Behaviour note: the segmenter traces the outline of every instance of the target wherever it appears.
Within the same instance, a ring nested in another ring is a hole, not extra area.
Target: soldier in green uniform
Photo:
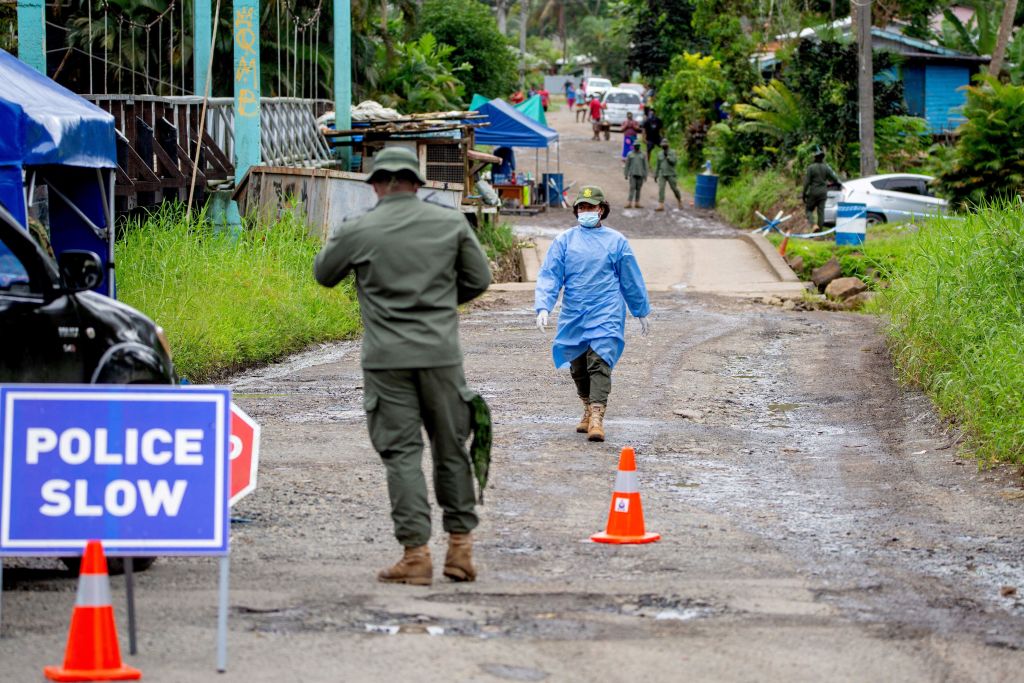
[[[824,223],[824,209],[827,197],[829,181],[836,183],[841,182],[832,169],[824,162],[825,152],[818,148],[814,155],[814,162],[807,167],[802,194],[807,214],[808,223],[822,227]],[[815,222],[815,212],[817,221]]]
[[[677,200],[679,208],[683,209],[680,191],[677,184],[677,173],[676,166],[678,162],[678,157],[676,152],[670,149],[668,139],[661,139],[660,144],[660,149],[657,154],[654,174],[658,184],[659,196],[659,204],[655,211],[664,211],[665,191],[666,183],[670,187]]]
[[[640,204],[640,196],[643,184],[648,174],[649,170],[646,154],[641,150],[639,145],[634,145],[626,159],[624,174],[629,183],[629,194],[625,208],[643,208]]]
[[[471,426],[469,402],[477,395],[466,387],[458,335],[458,305],[472,300],[488,288],[491,276],[487,259],[470,225],[459,212],[418,199],[415,191],[424,184],[415,153],[403,148],[387,148],[378,154],[369,181],[380,200],[374,209],[357,219],[334,227],[314,263],[314,275],[320,284],[331,288],[354,271],[363,327],[362,362],[364,382],[364,403],[371,442],[385,463],[395,536],[406,551],[395,565],[378,573],[378,580],[385,582],[431,585],[433,570],[428,545],[431,533],[431,514],[421,465],[424,427],[430,440],[436,498],[443,511],[443,528],[450,534],[443,574],[456,581],[474,581],[476,574],[471,557],[471,531],[478,524],[471,462],[465,446]]]

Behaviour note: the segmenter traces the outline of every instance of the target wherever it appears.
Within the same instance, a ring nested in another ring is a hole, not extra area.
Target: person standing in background
[[[624,175],[629,184],[628,199],[625,208],[643,208],[639,201],[643,185],[649,172],[649,168],[646,155],[640,146],[634,146],[627,157],[624,171]]]
[[[626,118],[621,127],[623,138],[622,159],[624,164],[628,155],[635,146],[635,142],[640,132],[640,127],[634,119],[632,112],[627,112]]]

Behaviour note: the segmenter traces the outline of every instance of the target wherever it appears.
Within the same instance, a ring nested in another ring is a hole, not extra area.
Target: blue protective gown
[[[611,366],[615,366],[623,351],[626,307],[636,317],[645,317],[651,312],[646,287],[636,259],[626,238],[619,232],[606,226],[591,228],[577,226],[557,236],[548,251],[538,276],[535,294],[535,311],[552,311],[564,287],[564,293],[552,353],[555,366],[563,369],[590,347]]]

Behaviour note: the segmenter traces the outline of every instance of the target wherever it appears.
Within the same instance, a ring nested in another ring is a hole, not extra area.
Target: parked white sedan
[[[842,189],[829,192],[824,211],[825,225],[835,225],[838,202],[867,204],[867,221],[869,225],[915,218],[942,215],[947,212],[948,201],[934,196],[931,185],[932,176],[913,174],[881,174],[847,181],[842,184]]]

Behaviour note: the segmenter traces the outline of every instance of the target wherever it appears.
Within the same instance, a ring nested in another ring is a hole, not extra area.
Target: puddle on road
[[[702,599],[658,594],[614,595],[591,593],[483,593],[460,592],[435,594],[424,597],[423,613],[410,613],[408,601],[402,602],[403,612],[365,605],[370,596],[351,596],[336,604],[314,603],[271,609],[236,608],[235,612],[253,631],[274,633],[341,632],[389,636],[414,635],[557,640],[610,640],[620,637],[624,624],[615,618],[629,619],[629,627],[635,637],[658,637],[672,632],[674,622],[684,623],[725,614],[727,609]],[[433,616],[431,603],[459,606],[465,610],[465,617]]]
[[[793,411],[804,406],[806,404],[796,403],[769,403],[767,407],[770,412],[777,413],[785,413]]]

